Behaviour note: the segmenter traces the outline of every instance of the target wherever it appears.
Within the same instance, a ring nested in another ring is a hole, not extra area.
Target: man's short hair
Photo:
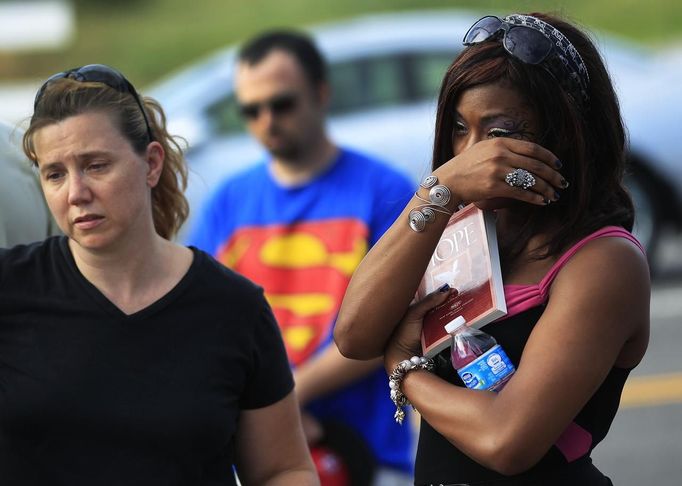
[[[302,68],[305,75],[312,86],[318,86],[327,81],[327,68],[326,63],[320,52],[310,37],[300,32],[289,30],[278,30],[266,32],[255,37],[244,44],[238,54],[239,61],[252,66],[260,62],[274,50],[282,50],[294,56]]]

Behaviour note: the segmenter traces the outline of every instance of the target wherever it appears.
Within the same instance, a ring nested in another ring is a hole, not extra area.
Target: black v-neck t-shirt
[[[277,402],[293,390],[293,381],[279,329],[259,287],[217,263],[205,253],[193,248],[194,259],[187,273],[173,289],[143,310],[127,316],[81,275],[74,262],[65,237],[55,237],[36,244],[0,251],[0,482],[3,486],[154,485],[233,485],[234,435],[241,410],[260,408]]]

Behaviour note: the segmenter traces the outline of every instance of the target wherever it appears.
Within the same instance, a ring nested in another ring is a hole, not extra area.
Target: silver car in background
[[[333,94],[327,126],[335,141],[376,155],[399,167],[416,181],[429,171],[432,148],[436,98],[445,69],[462,47],[461,40],[468,27],[482,15],[472,12],[451,10],[373,15],[322,26],[309,30],[328,60]],[[602,52],[619,94],[623,114],[630,136],[630,164],[627,182],[637,206],[636,232],[653,259],[660,230],[669,225],[678,229],[682,223],[682,172],[678,169],[682,154],[673,117],[682,112],[682,97],[675,93],[682,68],[661,54],[655,56],[630,43],[600,34],[595,40]],[[244,130],[233,93],[233,77],[236,47],[228,47],[171,76],[147,92],[161,102],[167,112],[171,132],[184,136],[189,144],[190,181],[187,194],[192,211],[196,212],[213,189],[227,176],[262,158],[263,151]]]

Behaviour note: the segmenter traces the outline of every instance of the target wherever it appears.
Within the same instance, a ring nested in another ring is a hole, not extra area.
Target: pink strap
[[[554,445],[555,445],[564,456],[567,462],[572,462],[588,453],[592,446],[592,434],[582,427],[574,422],[571,422]]]
[[[508,313],[506,318],[513,316],[531,308],[544,304],[547,300],[550,287],[558,273],[569,260],[576,253],[585,245],[592,240],[603,237],[619,237],[624,238],[632,242],[645,254],[645,250],[632,234],[620,227],[610,226],[601,229],[587,236],[568,249],[555,263],[539,283],[532,285],[504,285]],[[572,462],[588,453],[592,445],[592,436],[590,432],[572,421],[557,441],[555,445],[564,456],[567,462]]]
[[[507,318],[525,311],[529,309],[543,304],[547,301],[549,290],[556,276],[570,258],[586,244],[595,239],[603,237],[619,237],[627,239],[632,242],[645,254],[645,250],[639,242],[631,233],[620,227],[612,226],[607,226],[587,236],[579,241],[565,252],[555,263],[543,278],[538,284],[524,285],[505,285],[504,288],[507,307]]]

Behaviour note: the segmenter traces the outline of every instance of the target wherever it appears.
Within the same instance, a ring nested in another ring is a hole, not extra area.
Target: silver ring
[[[432,187],[436,184],[438,180],[436,176],[432,175],[428,175],[420,184],[420,186],[425,189],[428,189]]]
[[[416,232],[422,232],[426,225],[426,219],[423,213],[419,210],[415,209],[410,212],[408,218],[409,216],[409,225],[412,230]]]
[[[516,168],[509,173],[505,177],[505,181],[509,186],[514,187],[519,187],[526,190],[534,186],[536,182],[536,180],[532,173],[524,169],[520,168]]]
[[[451,194],[449,188],[443,185],[436,185],[430,189],[429,194],[430,202],[439,206],[446,206],[450,200]]]

